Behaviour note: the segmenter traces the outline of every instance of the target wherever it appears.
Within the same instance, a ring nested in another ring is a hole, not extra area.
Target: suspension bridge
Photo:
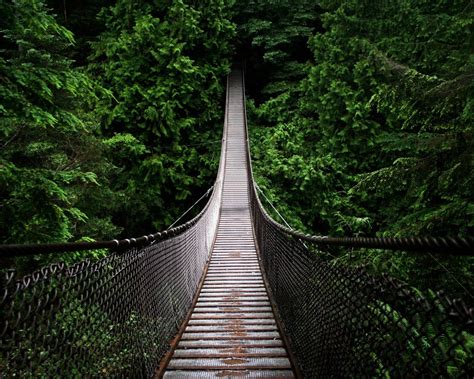
[[[322,253],[332,246],[342,248],[371,248],[449,254],[455,256],[472,255],[474,244],[473,238],[335,238],[306,235],[279,224],[268,215],[261,204],[253,178],[246,121],[244,76],[242,70],[234,69],[228,77],[225,119],[219,170],[208,202],[195,218],[170,230],[137,238],[87,243],[0,246],[1,256],[16,257],[27,255],[109,249],[111,253],[99,260],[84,260],[73,265],[53,264],[26,276],[20,276],[13,270],[2,270],[0,371],[4,377],[92,377],[223,378],[242,377],[255,378],[435,376],[456,377],[470,376],[474,371],[474,308],[460,300],[454,300],[440,293],[421,294],[404,283],[386,276],[373,276],[364,269],[332,264]]]

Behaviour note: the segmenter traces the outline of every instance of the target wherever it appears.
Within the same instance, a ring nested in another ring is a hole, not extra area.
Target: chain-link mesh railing
[[[144,247],[113,252],[97,262],[83,261],[68,267],[63,264],[54,264],[19,279],[13,270],[4,272],[2,299],[0,303],[0,316],[2,321],[0,371],[4,377],[92,377],[96,376],[151,377],[160,359],[190,308],[210,250],[218,215],[212,202],[198,221],[182,233],[174,232],[175,236]]]
[[[468,306],[460,300],[453,300],[442,294],[427,293],[423,294],[408,285],[388,276],[373,276],[365,270],[332,263],[321,253],[329,246],[397,249],[424,252],[441,252],[452,255],[474,255],[474,238],[334,238],[305,235],[278,224],[265,211],[258,197],[252,174],[250,153],[248,159],[250,203],[255,235],[260,258],[271,296],[301,373],[308,378],[343,377],[474,377],[474,308]]]
[[[0,317],[2,324],[0,331],[0,376],[25,378],[32,377],[151,377],[190,308],[211,249],[218,221],[222,185],[216,181],[212,198],[200,215],[186,224],[175,229],[138,239],[147,246],[126,248],[120,245],[137,245],[137,240],[117,242],[118,247],[106,257],[95,262],[88,260],[69,266],[60,263],[51,265],[26,276],[18,277],[14,270],[3,271],[2,285],[3,291],[0,301]],[[69,250],[74,246],[68,245]]]
[[[60,263],[51,265],[20,278],[15,271],[2,269],[0,273],[2,291],[0,301],[0,377],[36,378],[57,377],[151,377],[190,309],[213,244],[220,212],[225,161],[227,123],[225,123],[221,159],[211,198],[199,215],[185,224],[163,232],[134,239],[88,243],[39,245],[0,245],[0,254],[5,257],[79,251],[101,248],[110,248],[110,254],[97,261],[86,260],[70,266]]]
[[[430,376],[465,377],[474,372],[474,308],[468,308],[463,302],[449,299],[441,294],[421,294],[406,284],[387,276],[378,277],[370,275],[364,270],[332,264],[318,254],[318,248],[306,240],[304,245],[299,237],[284,233],[261,209],[259,204],[254,199],[253,206],[254,225],[263,268],[275,303],[294,351],[305,377],[413,377],[423,374]]]

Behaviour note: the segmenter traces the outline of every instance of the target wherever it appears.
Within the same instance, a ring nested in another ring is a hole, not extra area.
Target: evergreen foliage
[[[6,243],[17,243],[60,242],[82,237],[99,238],[110,237],[120,230],[111,223],[109,212],[112,204],[104,200],[109,196],[106,182],[109,169],[104,157],[98,124],[92,111],[97,102],[99,93],[106,93],[82,71],[73,69],[71,60],[67,58],[66,52],[75,42],[71,32],[58,24],[40,0],[26,1],[21,0],[13,2],[1,2],[0,9],[2,16],[0,62],[0,146],[0,206],[1,242]]]
[[[251,124],[260,125],[253,132],[253,152],[258,179],[262,188],[294,226],[315,234],[396,236],[425,235],[467,235],[473,231],[473,134],[472,125],[473,77],[472,32],[473,8],[469,1],[448,1],[426,2],[404,1],[384,2],[375,8],[370,2],[350,1],[318,1],[320,24],[316,23],[312,35],[307,41],[307,49],[311,54],[304,64],[305,75],[302,79],[294,78],[286,90],[269,94],[254,93],[255,103],[250,102]],[[464,291],[452,276],[462,279],[472,291],[472,259],[433,261],[431,257],[417,258],[411,255],[357,252],[337,258],[349,262],[370,265],[379,272],[389,272],[419,286],[442,288],[447,285],[457,292]],[[272,17],[254,11],[264,25]],[[294,55],[286,58],[278,66],[292,65]],[[299,27],[299,19],[289,16],[288,21]],[[258,44],[258,37],[249,35],[251,45]],[[277,68],[279,74],[285,70]],[[446,273],[446,267],[453,275]]]
[[[112,184],[114,192],[120,193],[122,206],[119,216],[120,222],[132,234],[146,233],[150,228],[161,229],[169,225],[196,195],[211,186],[217,167],[218,147],[215,143],[220,137],[223,111],[222,98],[224,91],[223,80],[229,68],[229,58],[234,28],[226,16],[228,10],[223,1],[198,2],[190,1],[146,1],[134,4],[127,0],[120,0],[114,6],[104,9],[100,15],[107,29],[94,44],[93,63],[90,70],[112,94],[111,102],[105,102],[98,112],[103,121],[104,135],[111,138],[105,142],[114,150],[114,161],[121,170]]]
[[[109,239],[147,234],[166,227],[212,184],[218,160],[223,112],[224,78],[229,69],[234,26],[228,18],[229,8],[224,1],[197,2],[192,1],[140,2],[119,1],[109,6],[108,1],[72,3],[22,0],[0,4],[2,16],[0,62],[0,145],[0,218],[2,243],[38,243]],[[30,270],[57,257],[36,257],[36,264],[30,259],[22,259],[16,263],[20,270]],[[86,253],[65,255],[62,260],[72,261],[83,258]],[[100,256],[104,252],[92,252]]]
[[[57,0],[1,1],[0,54],[0,242],[5,243],[56,242],[136,236],[165,228],[212,184],[217,166],[223,110],[224,80],[234,53],[247,64],[248,103],[255,173],[261,189],[294,227],[314,234],[399,236],[424,235],[469,235],[473,229],[473,124],[474,110],[473,5],[469,0],[399,1],[372,2],[352,0],[270,0],[254,1],[129,0],[65,2]],[[445,268],[473,288],[472,259],[433,261],[431,257],[364,251],[336,253],[336,261],[369,265],[377,272],[390,272],[417,286],[457,290]]]

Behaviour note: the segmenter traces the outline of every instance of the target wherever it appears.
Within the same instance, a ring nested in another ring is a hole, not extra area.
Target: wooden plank
[[[228,378],[238,377],[239,378],[258,378],[262,379],[277,378],[281,379],[294,378],[293,374],[291,370],[227,370],[200,371],[200,370],[189,371],[179,370],[166,372],[164,376],[165,379],[189,379]]]
[[[276,324],[264,325],[252,325],[237,323],[231,323],[223,325],[211,325],[213,326],[205,325],[189,325],[186,329],[187,332],[196,332],[209,333],[213,332],[234,331],[256,332],[263,331],[277,331]]]
[[[217,260],[211,260],[210,263],[210,268],[215,268],[219,267],[220,268],[225,267],[232,268],[234,267],[238,268],[245,267],[243,268],[251,267],[257,269],[259,268],[259,265],[255,262],[240,261],[235,263]]]
[[[256,258],[248,257],[227,257],[223,258],[213,259],[209,262],[213,267],[211,269],[257,269],[259,268],[259,262]],[[215,268],[214,266],[219,266]]]
[[[267,339],[280,338],[279,333],[274,331],[252,332],[238,331],[224,332],[192,333],[187,331],[186,329],[182,336],[182,340],[213,340],[224,339],[222,340],[239,339],[239,340],[246,339],[254,340],[261,339]]]
[[[206,280],[211,281],[225,281],[230,280],[234,281],[235,280],[244,281],[247,283],[251,281],[260,280],[258,281],[263,280],[263,278],[261,274],[256,272],[240,273],[231,272],[229,273],[213,273],[209,274],[206,278]]]
[[[237,306],[242,307],[242,306],[246,307],[248,306],[252,307],[257,306],[269,306],[271,305],[268,299],[263,301],[245,301],[234,299],[235,300],[213,301],[198,301],[195,307],[233,307]]]
[[[211,292],[213,291],[215,292],[225,290],[231,291],[236,290],[265,290],[264,284],[258,283],[218,283],[212,282],[210,283],[206,283],[205,291]]]
[[[254,286],[239,288],[229,286],[226,288],[217,288],[211,286],[204,288],[201,292],[200,296],[207,296],[218,293],[233,294],[240,294],[244,295],[248,293],[261,293],[259,294],[265,293],[266,295],[266,290],[264,286]]]
[[[263,278],[260,273],[237,273],[239,274],[231,273],[221,273],[219,274],[212,274],[206,277],[206,281],[213,282],[224,282],[226,283],[230,281],[233,282],[242,282],[247,283],[262,282]]]
[[[242,278],[238,276],[233,275],[227,278],[220,278],[206,277],[205,282],[208,281],[215,281],[224,283],[231,282],[241,283],[242,282],[252,283],[256,282],[263,283],[263,280],[261,275],[258,277],[245,278],[245,277]]]
[[[260,272],[259,272],[255,269],[250,269],[252,270],[244,271],[232,271],[228,272],[219,270],[218,272],[213,271],[206,276],[207,279],[216,278],[239,278],[237,279],[246,278],[262,278],[262,276]]]
[[[265,289],[265,286],[262,277],[243,277],[239,278],[215,277],[213,278],[205,279],[205,292],[219,292],[219,290],[226,291],[239,291],[248,292],[253,289],[259,292],[263,292],[260,290]]]
[[[286,350],[281,347],[267,347],[259,348],[251,347],[249,348],[236,346],[238,347],[226,348],[213,348],[181,349],[177,349],[174,354],[174,357],[179,358],[205,358],[228,357],[286,357]]]
[[[248,348],[249,347],[283,347],[282,339],[253,340],[233,339],[229,339],[227,340],[223,339],[221,340],[181,340],[179,343],[178,348],[194,348],[233,347],[239,346]]]
[[[223,298],[234,297],[238,299],[244,300],[250,298],[258,299],[262,298],[263,299],[267,299],[265,289],[261,292],[235,292],[231,291],[223,292],[211,292],[201,293],[200,299],[205,301],[206,300],[223,299]]]
[[[211,289],[221,289],[219,290],[226,289],[232,290],[235,289],[265,289],[265,288],[264,284],[260,283],[230,283],[232,282],[220,283],[213,282],[211,283],[207,283],[205,284],[205,288],[206,290]]]
[[[261,278],[262,276],[258,268],[227,268],[223,267],[221,268],[212,268],[214,269],[208,274],[212,276],[225,274],[226,275],[236,275],[236,276],[240,274],[245,275],[253,275],[258,274]]]
[[[225,295],[217,297],[210,299],[206,297],[201,297],[200,295],[199,302],[210,302],[208,301],[217,302],[223,302],[236,301],[240,302],[245,301],[263,301],[268,302],[268,297],[266,296],[252,296],[254,297],[246,296],[242,297],[240,296],[232,295],[228,294],[227,296]]]
[[[251,319],[257,318],[262,319],[266,318],[270,319],[274,319],[274,316],[272,312],[256,312],[248,313],[243,311],[239,312],[240,311],[234,312],[218,312],[213,311],[209,312],[201,312],[191,314],[191,319],[232,319],[236,318],[240,319],[244,318]]]
[[[209,273],[208,274],[209,277],[229,277],[233,276],[242,277],[257,277],[255,276],[262,278],[262,276],[260,272],[255,269],[250,269],[244,270],[242,269],[238,270],[234,270],[216,269]]]
[[[272,312],[272,308],[269,306],[242,307],[239,306],[232,307],[197,307],[194,309],[194,313],[235,313],[240,312],[251,313]]]
[[[236,277],[236,276],[227,277],[212,277],[206,278],[204,283],[212,286],[213,284],[220,285],[227,285],[229,286],[235,284],[249,284],[258,285],[258,284],[262,285],[264,284],[262,276],[254,276],[250,277],[244,276],[240,276]]]
[[[168,367],[172,369],[182,369],[191,370],[200,369],[209,370],[221,368],[246,369],[254,368],[263,369],[290,369],[291,366],[288,358],[213,358],[189,359],[183,358],[185,359],[172,359]]]
[[[240,254],[237,255],[239,256],[235,256],[217,257],[219,258],[214,257],[211,259],[211,263],[217,262],[228,263],[251,263],[258,264],[258,259],[250,256],[244,256]],[[231,267],[226,268],[230,270],[235,269],[236,268]]]
[[[263,297],[267,300],[267,294],[264,288],[261,292],[255,291],[240,292],[229,289],[224,291],[216,292],[209,292],[201,293],[199,300],[206,301],[212,301],[216,299],[219,299],[233,297],[237,299],[244,300],[250,298],[258,298]]]
[[[212,325],[210,326],[222,325],[235,324],[236,322],[241,325],[276,325],[275,320],[271,319],[190,319],[188,323],[189,326],[196,325]]]

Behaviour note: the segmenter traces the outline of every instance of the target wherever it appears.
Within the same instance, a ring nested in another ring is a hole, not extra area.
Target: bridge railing
[[[88,243],[0,246],[0,253],[2,257],[80,251],[103,248],[110,249],[110,253],[104,258],[97,261],[85,260],[70,266],[58,263],[21,277],[13,270],[1,270],[0,275],[0,377],[34,378],[39,377],[151,377],[190,309],[215,237],[220,212],[225,158],[227,126],[225,121],[220,166],[211,197],[200,214],[187,223],[163,232],[132,239]]]
[[[3,273],[0,312],[1,327],[0,332],[0,371],[4,377],[60,377],[64,375],[74,377],[151,377],[158,365],[160,358],[169,348],[169,344],[190,309],[212,245],[218,219],[220,199],[218,186],[203,212],[189,223],[166,232],[145,237],[142,246],[125,247],[129,243],[134,246],[135,241],[125,242],[104,258],[94,262],[87,260],[68,266],[60,263],[51,265],[26,276],[18,277],[13,269]]]
[[[332,238],[317,236],[308,236],[285,227],[272,219],[261,204],[253,178],[250,152],[248,158],[250,205],[258,251],[271,296],[289,342],[290,348],[304,377],[414,377],[418,376],[437,377],[469,377],[474,371],[474,308],[458,300],[430,292],[423,294],[403,282],[387,276],[374,276],[362,268],[355,268],[333,263],[324,257],[329,246],[352,248],[358,247],[439,252],[455,255],[474,254],[474,238],[458,239],[415,238],[405,239],[363,238]]]

